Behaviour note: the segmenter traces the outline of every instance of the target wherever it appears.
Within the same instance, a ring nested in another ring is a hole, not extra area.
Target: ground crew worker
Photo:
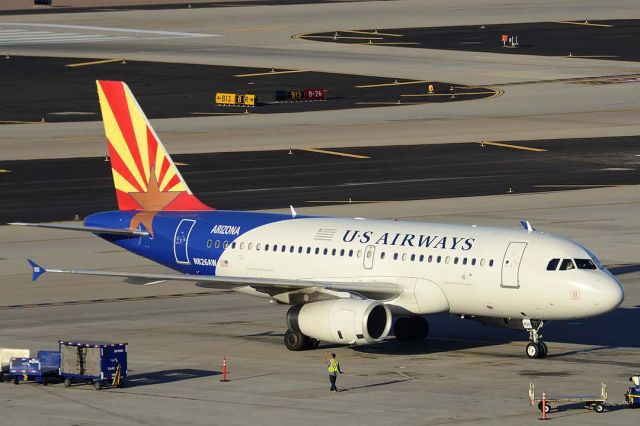
[[[329,377],[331,385],[330,390],[332,392],[337,392],[338,390],[336,386],[336,381],[338,373],[342,374],[338,360],[336,358],[336,354],[332,353],[329,361],[328,366]]]

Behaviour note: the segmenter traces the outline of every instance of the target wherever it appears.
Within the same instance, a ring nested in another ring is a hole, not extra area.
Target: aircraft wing
[[[8,223],[8,225],[24,226],[37,227],[68,230],[90,232],[94,233],[111,234],[135,236],[149,236],[148,232],[140,230],[133,230],[125,228],[112,228],[96,227],[69,225],[63,225],[43,223],[30,223],[14,222],[12,223]]]
[[[341,282],[281,279],[277,278],[261,278],[241,277],[161,273],[136,273],[95,270],[83,270],[45,269],[30,259],[28,261],[32,268],[32,281],[37,280],[44,272],[71,274],[123,277],[128,281],[135,283],[154,284],[168,280],[215,284],[232,287],[249,286],[264,289],[280,290],[284,292],[305,289],[329,290],[355,293],[362,293],[378,299],[384,300],[394,298],[400,295],[404,291],[401,287],[393,283],[373,282]]]

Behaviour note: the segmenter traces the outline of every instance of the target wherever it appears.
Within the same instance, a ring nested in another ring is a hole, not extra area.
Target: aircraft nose
[[[598,289],[598,295],[595,301],[596,304],[603,314],[609,312],[620,306],[624,299],[624,292],[620,283],[613,277],[606,277],[597,281],[596,286]]]

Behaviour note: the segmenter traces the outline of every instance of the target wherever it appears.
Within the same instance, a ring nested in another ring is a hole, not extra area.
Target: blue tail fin
[[[38,265],[37,263],[30,259],[28,259],[28,262],[32,268],[32,281],[36,281],[40,276],[46,272],[46,269]]]

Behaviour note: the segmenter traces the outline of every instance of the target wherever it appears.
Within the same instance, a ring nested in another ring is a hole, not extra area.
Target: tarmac
[[[637,256],[639,185],[486,196],[486,189],[466,197],[297,207],[299,213],[510,226],[525,218],[542,231],[560,233],[589,247],[617,276],[625,288],[625,301],[618,310],[596,319],[548,324],[543,330],[551,355],[542,361],[525,358],[526,332],[488,327],[445,314],[431,317],[431,337],[422,344],[400,345],[392,339],[378,345],[358,347],[321,346],[315,351],[291,353],[283,345],[285,307],[227,291],[177,283],[140,287],[113,278],[47,275],[32,283],[26,259],[31,257],[46,267],[74,267],[149,272],[163,269],[88,234],[0,226],[0,346],[55,350],[57,339],[85,339],[129,342],[130,373],[126,388],[97,391],[88,386],[0,384],[4,422],[23,425],[174,424],[274,425],[325,424],[467,425],[536,424],[541,413],[526,400],[529,382],[551,393],[598,393],[601,380],[608,384],[611,408],[601,415],[573,406],[549,413],[555,425],[630,424],[638,415],[622,404],[629,376],[640,369],[637,329],[640,301],[640,262]],[[139,10],[5,15],[0,18],[0,28],[17,32],[0,50],[13,56],[111,59],[337,73],[394,80],[438,81],[493,87],[505,92],[502,96],[463,102],[288,113],[153,119],[153,124],[169,152],[176,154],[227,153],[246,159],[288,153],[289,148],[309,161],[338,162],[338,157],[297,150],[324,149],[373,154],[387,145],[401,152],[409,144],[424,156],[434,152],[421,145],[457,143],[461,150],[504,148],[478,146],[482,141],[547,147],[548,152],[507,151],[497,169],[514,160],[533,173],[529,185],[548,184],[554,174],[567,177],[572,167],[579,172],[573,185],[616,184],[598,176],[595,169],[624,168],[607,171],[631,184],[636,178],[633,141],[609,157],[593,142],[592,153],[560,156],[569,138],[608,138],[639,135],[640,88],[632,78],[640,72],[640,62],[528,55],[323,43],[295,38],[299,34],[358,29],[463,26],[556,21],[640,19],[636,0],[584,1],[578,6],[541,0],[464,0],[438,1],[406,0],[379,2],[353,2],[155,10]],[[106,150],[101,122],[77,122],[1,125],[0,152],[3,168],[10,161],[52,159],[101,159]],[[336,351],[344,371],[337,384],[344,391],[331,395],[323,357]],[[230,383],[219,382],[223,356],[228,358]],[[548,154],[557,161],[555,171],[535,156]],[[453,161],[457,149],[448,145],[441,161]],[[150,76],[146,85],[162,87],[162,76]],[[12,178],[0,172],[3,187]],[[582,84],[595,79],[609,84]],[[601,166],[592,162],[601,155]]]
[[[514,226],[524,217],[540,230],[564,234],[591,248],[617,275],[625,288],[626,300],[616,312],[592,320],[550,323],[543,331],[551,353],[545,360],[529,360],[524,353],[527,337],[523,331],[500,329],[445,315],[430,317],[431,337],[423,344],[401,345],[392,340],[379,345],[356,347],[322,345],[315,351],[290,353],[283,345],[285,307],[224,290],[206,289],[178,283],[141,287],[110,278],[45,275],[32,284],[25,258],[33,258],[46,267],[64,266],[157,272],[162,269],[89,235],[54,230],[5,227],[0,228],[0,271],[3,290],[0,312],[2,346],[55,350],[57,339],[85,339],[129,342],[129,375],[126,388],[96,391],[90,386],[77,385],[67,390],[63,385],[1,384],[0,394],[5,422],[24,425],[115,424],[300,424],[365,424],[378,423],[404,425],[447,424],[537,424],[540,415],[535,407],[529,407],[527,397],[529,382],[551,393],[598,393],[601,380],[607,383],[612,409],[600,415],[574,405],[549,413],[555,425],[620,424],[634,421],[637,413],[621,405],[629,376],[640,368],[636,323],[640,301],[640,266],[636,251],[639,186],[575,191],[304,208],[299,213],[375,217]],[[342,391],[331,395],[324,363],[325,352],[336,352],[345,372],[337,382]],[[228,358],[230,383],[219,382],[223,356]]]

